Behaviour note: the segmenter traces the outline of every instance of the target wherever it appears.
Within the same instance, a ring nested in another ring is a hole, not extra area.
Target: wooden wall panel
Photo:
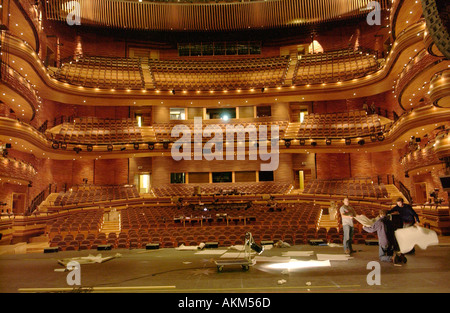
[[[169,157],[153,157],[152,162],[152,174],[153,186],[156,187],[162,185],[170,184],[170,173],[175,172],[214,172],[237,171],[260,171],[260,163],[268,163],[268,161],[252,160],[238,160],[220,161],[214,160],[210,161],[202,160],[186,160],[176,161]],[[291,183],[293,179],[292,162],[292,156],[289,154],[279,154],[279,164],[278,168],[274,173],[274,180],[277,182]]]
[[[162,30],[217,31],[267,27],[268,28],[291,26],[321,22],[327,22],[343,18],[363,16],[365,11],[359,10],[366,7],[370,0],[312,0],[308,1],[290,0],[280,0],[249,2],[217,3],[200,3],[192,4],[137,2],[102,0],[78,0],[81,7],[81,23],[85,25],[106,26],[116,28],[122,28],[146,30]],[[63,10],[66,0],[48,0],[46,4],[47,19],[65,21],[68,13],[67,8]],[[387,8],[388,4],[383,0],[381,8]],[[147,19],[139,19],[140,14],[147,17]]]

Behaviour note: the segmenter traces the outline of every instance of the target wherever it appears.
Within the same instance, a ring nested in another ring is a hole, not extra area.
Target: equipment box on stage
[[[146,245],[146,250],[160,249],[159,248],[159,243],[150,243]]]
[[[108,244],[106,245],[99,245],[97,248],[98,251],[107,250],[111,250],[112,248],[112,246]]]
[[[324,240],[320,239],[311,239],[310,241],[309,239],[309,244],[312,245],[317,245],[326,244],[326,242]]]

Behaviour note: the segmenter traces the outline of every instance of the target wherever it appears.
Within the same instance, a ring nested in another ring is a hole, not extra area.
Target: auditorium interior
[[[444,0],[187,0],[0,0],[0,293],[97,292],[192,293],[450,292],[450,267],[450,38],[450,4]],[[436,233],[439,242],[407,255],[408,262],[401,265],[379,261],[378,233],[369,233],[354,219],[353,254],[346,255],[343,248],[344,233],[340,208],[346,196],[357,214],[375,220],[381,210],[392,209],[400,197],[419,214],[419,228]],[[371,280],[370,261],[380,262],[381,281]],[[69,261],[82,262],[78,273],[66,266]]]

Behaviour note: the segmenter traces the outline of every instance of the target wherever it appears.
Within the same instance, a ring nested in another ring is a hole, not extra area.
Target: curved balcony
[[[441,136],[437,137],[436,140],[434,147],[437,158],[441,159],[450,158],[450,138],[448,128],[446,131],[441,134]]]
[[[348,130],[356,131],[355,136],[340,134],[340,138],[329,139],[323,132],[319,134],[322,138],[312,138],[310,134],[303,139],[298,136],[298,128],[290,138],[289,127],[284,130],[284,137],[280,137],[279,144],[279,153],[303,153],[308,152],[317,153],[360,152],[388,151],[400,146],[404,146],[404,142],[410,139],[412,134],[424,135],[434,130],[437,126],[450,120],[450,109],[440,108],[433,106],[426,106],[409,111],[404,114],[393,124],[386,124],[380,132],[360,137],[358,132],[360,129],[356,127]],[[38,158],[72,159],[81,157],[87,159],[93,159],[101,157],[108,158],[125,158],[137,155],[141,157],[162,156],[171,156],[171,148],[175,141],[158,141],[160,136],[156,136],[156,129],[152,126],[153,131],[152,138],[145,142],[123,142],[118,144],[102,142],[96,144],[93,142],[87,143],[84,137],[83,143],[78,142],[68,143],[53,141],[29,125],[12,119],[0,117],[0,139],[7,143],[11,140],[18,142],[17,148],[20,152],[21,143],[29,149],[23,152],[32,151]],[[246,146],[250,147],[250,142],[246,142]],[[270,145],[270,140],[265,142]]]
[[[287,81],[292,81],[292,85],[304,85],[341,82],[365,77],[379,70],[380,64],[375,54],[367,52],[344,49],[337,51],[306,55],[297,61],[284,57],[247,58],[243,59],[207,61],[191,60],[158,60],[130,58],[85,57],[64,63],[56,71],[53,77],[60,81],[79,86],[103,89],[117,89],[140,90],[146,87],[153,87],[157,90],[172,91],[232,91],[244,89],[276,88],[285,85]],[[294,68],[293,77],[286,76],[290,67]]]
[[[38,111],[41,103],[40,99],[31,83],[24,77],[7,64],[2,62],[0,66],[1,71],[0,80],[2,84],[0,87],[0,98],[12,108],[16,112],[16,116],[24,120],[33,120],[37,111]]]
[[[443,107],[448,108],[450,107],[450,70],[445,70],[435,74],[430,81],[430,85],[429,92],[430,98],[433,104],[439,107]]]
[[[46,37],[42,30],[42,26],[39,17],[38,5],[36,5],[37,1],[31,0],[13,0],[11,1],[3,2],[3,12],[7,12],[14,18],[10,19],[5,19],[5,25],[8,30],[9,31],[26,42],[30,44],[34,51],[38,53],[44,51]]]
[[[6,183],[23,185],[27,184],[32,181],[37,173],[36,169],[32,165],[20,160],[12,159],[14,158],[2,157],[0,155],[0,183]]]
[[[17,65],[14,69],[22,68],[39,91],[40,96],[50,100],[72,104],[89,105],[102,105],[106,101],[113,106],[161,105],[161,100],[170,100],[174,105],[177,101],[186,105],[187,100],[196,102],[195,106],[211,106],[211,99],[226,99],[230,105],[240,105],[243,98],[247,100],[249,105],[260,103],[268,99],[285,102],[298,101],[300,94],[303,101],[313,101],[343,99],[368,96],[388,90],[392,87],[391,83],[395,78],[396,74],[401,70],[401,66],[407,62],[414,49],[423,49],[423,40],[419,35],[425,30],[425,23],[421,21],[410,26],[398,35],[382,67],[376,72],[360,78],[330,83],[295,85],[285,80],[285,85],[272,88],[266,88],[262,91],[257,88],[213,91],[187,90],[176,92],[159,90],[150,84],[139,90],[127,89],[102,89],[95,87],[89,87],[71,85],[66,82],[61,82],[51,77],[50,70],[45,67],[31,48],[22,41],[6,33],[3,42],[9,53],[10,59],[15,60]]]
[[[392,5],[390,9],[390,15],[391,25],[394,25],[391,30],[391,35],[395,40],[399,35],[399,34],[413,24],[420,20],[422,16],[422,7],[421,0],[392,0]]]
[[[410,174],[414,174],[420,170],[424,168],[428,168],[433,169],[438,168],[443,162],[439,159],[443,154],[443,147],[445,145],[446,155],[450,155],[450,147],[448,144],[448,136],[449,128],[436,136],[436,138],[428,142],[425,147],[419,148],[419,147],[415,150],[408,153],[402,157],[400,161],[405,171]],[[440,149],[440,155],[436,152]]]
[[[419,100],[425,98],[426,91],[428,90],[428,85],[430,78],[437,70],[447,66],[450,62],[445,61],[442,57],[437,57],[429,54],[427,50],[420,50],[415,56],[411,58],[407,64],[403,68],[395,84],[395,95],[401,107],[405,110],[407,110],[414,105],[422,101]]]

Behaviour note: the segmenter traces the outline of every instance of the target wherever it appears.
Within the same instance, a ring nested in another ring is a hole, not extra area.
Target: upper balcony
[[[34,119],[36,112],[38,112],[41,104],[41,100],[32,84],[22,75],[7,64],[0,61],[1,63],[0,68],[1,72],[0,79],[0,99],[6,103],[14,110],[16,117],[22,120],[29,121]]]
[[[14,158],[0,156],[0,183],[5,183],[21,185],[28,185],[28,183],[32,181],[37,173],[36,169],[32,165],[21,160],[18,160]]]
[[[139,90],[146,89],[159,91],[182,92],[193,91],[198,93],[203,91],[210,92],[222,92],[246,90],[263,90],[267,88],[277,88],[282,86],[311,85],[342,82],[364,77],[375,72],[380,69],[380,62],[375,54],[358,50],[350,50],[343,50],[299,56],[297,61],[286,56],[222,60],[213,61],[209,60],[156,60],[144,58],[126,58],[84,57],[63,63],[61,67],[55,70],[53,77],[58,80],[72,85],[98,89],[115,90]]]
[[[427,50],[424,49],[417,52],[415,56],[410,58],[409,62],[405,64],[396,81],[394,91],[400,105],[405,111],[423,101],[427,98],[430,82],[435,75],[434,74],[448,68],[450,66],[450,62],[441,57],[431,55]]]
[[[149,64],[149,59],[140,59],[140,68],[128,58],[116,58],[86,57],[88,62],[72,60],[61,68],[46,68],[42,62],[30,46],[6,32],[3,44],[7,49],[11,66],[29,79],[36,87],[41,97],[58,102],[83,105],[102,105],[107,101],[110,106],[160,106],[163,99],[165,105],[198,106],[211,106],[211,100],[226,101],[231,105],[241,105],[244,99],[250,105],[276,101],[281,102],[298,101],[301,94],[301,101],[313,101],[360,98],[384,92],[390,89],[393,81],[404,64],[408,62],[414,48],[423,50],[423,39],[419,36],[425,29],[424,21],[412,25],[397,37],[386,59],[377,60],[377,55],[362,51],[350,54],[346,51],[310,55],[300,59],[291,56],[285,69],[283,62],[287,61],[282,57],[236,59],[224,60],[210,64],[205,60],[188,61],[188,65],[182,63],[180,58],[172,62],[177,65],[172,74],[159,80],[154,76]],[[268,82],[271,87],[252,87],[246,81],[242,88],[233,83],[233,68],[249,75],[256,86],[266,86]],[[204,77],[196,74],[203,72],[206,74],[209,69],[215,73],[215,85]],[[300,72],[303,67],[296,64],[310,58],[309,72]],[[244,70],[254,62],[263,66],[267,70],[259,70],[257,66],[254,72]],[[221,64],[229,72],[219,74],[216,63]],[[337,58],[336,63],[322,60],[324,57]],[[172,61],[160,60],[165,66]],[[276,64],[277,69],[273,68],[268,64]],[[319,68],[324,68],[323,75]],[[193,69],[194,73],[187,73]],[[82,72],[77,73],[75,68]],[[180,78],[182,74],[186,79]]]
[[[440,168],[443,162],[439,157],[450,156],[449,144],[449,137],[448,135],[450,128],[446,128],[436,133],[426,144],[421,146],[420,144],[412,140],[410,147],[410,151],[403,156],[400,161],[405,171],[411,175],[427,169],[431,169]]]

